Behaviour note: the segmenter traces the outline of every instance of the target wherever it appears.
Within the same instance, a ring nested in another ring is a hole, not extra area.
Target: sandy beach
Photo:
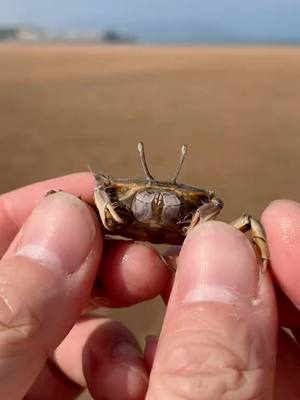
[[[188,144],[188,156],[179,180],[185,183],[216,190],[226,204],[221,219],[229,222],[245,211],[258,216],[271,200],[278,198],[300,199],[300,188],[295,173],[300,170],[300,47],[165,47],[115,46],[25,46],[1,44],[0,51],[0,193],[40,180],[77,171],[87,170],[88,166],[116,177],[142,177],[136,146],[139,140],[144,142],[152,173],[156,178],[167,179],[173,174],[182,143]],[[162,303],[159,300],[124,311],[114,311],[113,315],[131,325],[139,337],[158,330],[161,319]],[[150,321],[141,316],[149,313],[153,316]]]

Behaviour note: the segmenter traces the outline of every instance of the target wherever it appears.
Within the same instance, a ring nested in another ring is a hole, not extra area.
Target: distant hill
[[[196,20],[179,20],[175,21],[171,19],[167,20],[160,19],[153,21],[132,21],[120,20],[112,22],[107,27],[104,22],[95,18],[76,25],[76,28],[80,30],[101,28],[103,30],[109,30],[121,32],[126,36],[137,38],[139,42],[150,43],[189,43],[193,44],[202,43],[206,43],[210,44],[217,43],[294,43],[300,43],[300,29],[296,29],[293,33],[278,29],[275,32],[270,29],[259,30],[235,29],[224,26],[202,23]]]
[[[18,26],[20,25],[4,26],[0,26],[0,41],[36,42],[53,42],[92,43],[102,42],[107,43],[132,43],[136,40],[132,37],[121,34],[115,30],[109,30],[101,32],[100,31],[60,30],[52,30],[42,29],[31,26]]]
[[[277,30],[276,33],[269,29],[262,31],[249,31],[241,29],[228,28],[206,23],[205,24],[195,20],[177,20],[133,21],[130,22],[125,20],[113,21],[108,25],[95,18],[88,21],[67,24],[62,27],[51,28],[43,27],[36,28],[34,25],[27,24],[14,26],[10,27],[0,26],[0,41],[9,39],[22,40],[58,41],[89,42],[132,43],[136,41],[140,43],[177,44],[224,44],[228,43],[235,44],[300,44],[300,28],[298,35],[297,30],[293,33],[284,31]]]

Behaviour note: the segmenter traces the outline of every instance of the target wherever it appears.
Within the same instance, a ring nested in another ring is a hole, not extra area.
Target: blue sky
[[[145,40],[154,40],[160,37],[172,40],[188,39],[206,36],[212,38],[216,37],[250,39],[273,39],[277,40],[294,39],[300,40],[300,0],[294,0],[195,0],[55,0],[0,0],[0,24],[9,24],[14,23],[33,24],[50,28],[83,29],[103,29],[112,28],[136,35]]]

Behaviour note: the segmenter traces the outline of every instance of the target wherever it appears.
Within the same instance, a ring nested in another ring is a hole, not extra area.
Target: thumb
[[[151,374],[147,400],[167,399],[208,400],[228,399],[233,400],[259,399],[272,400],[274,372],[275,367],[276,317],[275,301],[271,282],[267,274],[260,275],[255,253],[247,238],[237,230],[221,222],[208,222],[193,230],[184,242],[179,259],[179,264]]]
[[[74,196],[60,192],[46,197],[37,206],[0,262],[0,399],[22,399],[37,376],[47,358],[66,335],[79,316],[88,298],[100,258],[101,244],[100,234],[97,230],[95,220],[87,206]]]

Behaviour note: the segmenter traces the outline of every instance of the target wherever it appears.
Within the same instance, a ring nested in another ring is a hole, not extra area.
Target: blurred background
[[[188,144],[188,155],[180,180],[185,183],[216,190],[226,203],[222,218],[228,222],[246,211],[258,217],[270,201],[277,198],[300,199],[300,190],[295,173],[300,170],[300,116],[299,112],[300,96],[300,3],[295,0],[254,0],[247,2],[228,0],[221,3],[192,0],[153,1],[139,0],[89,0],[43,0],[0,0],[0,192],[5,192],[26,184],[77,171],[86,171],[88,166],[116,177],[142,177],[136,146],[143,139],[152,173],[158,178],[167,179],[173,173],[182,143]],[[142,343],[145,334],[159,332],[164,306],[159,298],[150,302],[124,310],[114,310],[111,314],[131,327]]]

